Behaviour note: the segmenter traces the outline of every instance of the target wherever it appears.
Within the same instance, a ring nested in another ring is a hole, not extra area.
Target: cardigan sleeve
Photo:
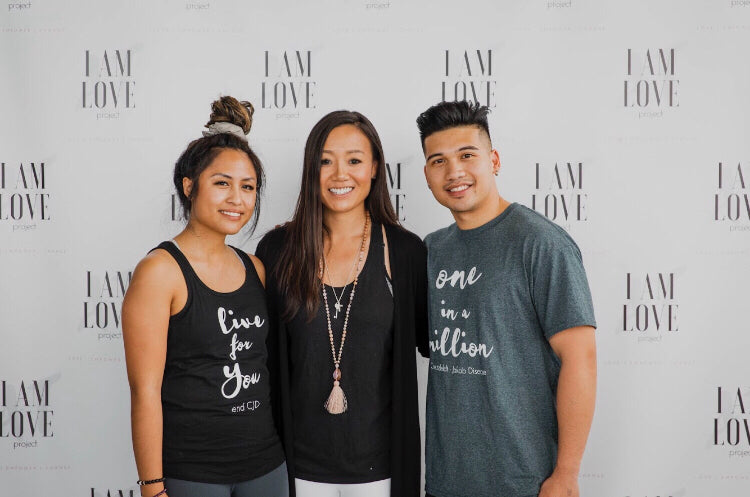
[[[273,255],[278,252],[271,249],[273,233],[268,233],[261,240],[256,249],[256,255],[262,262],[266,270],[266,299],[269,319],[270,329],[266,338],[267,358],[267,367],[269,371],[271,382],[271,394],[273,415],[277,430],[280,434],[282,429],[281,420],[281,407],[280,390],[281,386],[279,382],[280,374],[279,351],[279,338],[276,306],[277,302],[276,293],[276,284],[274,272],[274,268],[276,261]]]
[[[417,349],[423,357],[429,357],[429,335],[427,313],[427,251],[424,242],[416,235],[401,227],[386,227],[387,233],[391,247],[391,262],[398,258],[398,266],[404,270],[408,278],[406,282],[410,293],[410,304],[413,308],[413,321],[407,324],[413,327],[414,339]]]
[[[273,266],[275,266],[277,256],[281,247],[279,241],[280,237],[279,228],[266,233],[260,241],[257,246],[255,255],[263,262],[267,273],[272,272]]]
[[[418,350],[423,357],[429,357],[429,347],[428,343],[429,335],[427,313],[427,293],[428,289],[427,276],[427,254],[426,247],[420,239],[413,256],[414,258],[412,265],[413,271],[413,288],[415,299],[415,337]]]
[[[285,228],[281,227],[273,230],[265,235],[259,243],[256,250],[256,256],[262,261],[266,268],[266,292],[270,323],[270,329],[267,340],[268,356],[267,361],[269,372],[271,376],[271,394],[272,408],[278,433],[281,438],[286,453],[289,488],[289,497],[295,497],[296,493],[294,483],[295,479],[291,412],[289,396],[290,388],[287,333],[285,325],[280,318],[279,307],[282,302],[275,271],[283,245],[285,237]]]

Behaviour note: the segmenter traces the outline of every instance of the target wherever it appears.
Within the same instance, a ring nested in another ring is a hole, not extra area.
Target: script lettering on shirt
[[[493,351],[494,347],[481,343],[466,342],[461,340],[466,337],[466,332],[462,332],[460,328],[455,328],[452,334],[449,327],[445,327],[440,338],[435,340],[430,340],[430,349],[434,352],[439,352],[444,356],[449,356],[458,357],[463,354],[467,354],[471,357],[475,357],[478,355],[485,357],[489,357]],[[433,330],[437,336],[439,330]]]
[[[233,332],[230,344],[230,349],[229,356],[231,360],[237,361],[237,353],[243,351],[247,351],[253,346],[253,342],[249,340],[239,340],[237,330],[257,328],[263,327],[265,320],[256,314],[253,318],[232,318],[234,311],[220,306],[217,311],[218,322],[223,335]],[[236,361],[232,367],[225,365],[223,371],[226,381],[222,384],[221,391],[224,398],[229,399],[235,398],[241,390],[246,389],[260,381],[261,377],[260,372],[254,372],[251,374],[243,374],[239,363]]]
[[[223,369],[224,374],[227,379],[222,386],[222,394],[226,399],[231,399],[237,396],[241,389],[246,389],[259,382],[261,378],[260,373],[255,372],[250,375],[246,375],[241,373],[240,367],[239,363],[235,363],[233,369],[228,366],[224,366]],[[234,385],[234,389],[230,392],[228,392],[228,388],[230,388]]]
[[[261,317],[257,315],[252,318],[242,318],[238,320],[236,318],[232,318],[228,328],[227,325],[227,315],[231,317],[235,313],[231,310],[226,310],[222,307],[218,307],[218,317],[220,326],[222,331],[225,335],[236,329],[242,328],[247,329],[254,327],[260,328],[265,322]]]
[[[467,355],[472,358],[478,356],[486,358],[492,354],[494,346],[483,343],[466,340],[467,333],[459,327],[446,326],[441,330],[433,329],[434,336],[430,341],[430,348],[432,352],[438,352],[445,357],[449,356],[456,357]],[[475,265],[468,270],[451,270],[442,269],[438,272],[435,282],[436,289],[443,289],[447,284],[454,288],[464,289],[475,284],[482,276]],[[468,321],[472,313],[467,309],[451,309],[446,300],[440,300],[439,316],[443,319],[454,321],[460,319]]]
[[[249,350],[252,346],[254,342],[248,341],[241,341],[237,340],[237,333],[235,332],[232,337],[232,340],[230,345],[231,349],[230,356],[231,359],[236,360],[236,352],[244,350]]]
[[[447,271],[443,269],[439,271],[435,284],[437,289],[442,289],[447,282],[451,287],[455,287],[457,283],[462,290],[467,286],[472,285],[482,276],[482,273],[477,274],[476,267],[472,267],[468,272],[456,270],[449,276]]]

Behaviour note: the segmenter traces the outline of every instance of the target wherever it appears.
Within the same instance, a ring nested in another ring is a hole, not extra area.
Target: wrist
[[[140,485],[141,497],[153,497],[166,488],[163,482],[158,482],[160,483],[156,483],[144,485]],[[164,494],[163,494],[158,497],[164,497]]]
[[[562,476],[570,477],[578,479],[579,474],[580,470],[580,466],[576,465],[557,464],[554,469],[553,473]]]

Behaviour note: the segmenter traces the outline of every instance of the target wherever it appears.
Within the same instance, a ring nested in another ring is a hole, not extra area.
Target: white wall
[[[149,249],[181,230],[171,214],[171,170],[188,141],[199,136],[212,100],[224,93],[253,101],[258,111],[250,140],[267,167],[268,188],[257,236],[243,244],[250,251],[264,231],[288,218],[296,198],[304,141],[312,125],[329,110],[357,109],[372,119],[383,139],[404,224],[422,236],[452,220],[426,189],[415,119],[422,110],[459,90],[492,106],[491,128],[504,165],[498,181],[504,197],[531,206],[557,199],[557,217],[581,246],[594,297],[598,322],[599,384],[597,411],[580,478],[585,497],[745,496],[750,478],[750,387],[748,358],[747,283],[750,277],[750,146],[747,114],[750,109],[750,4],[747,0],[689,1],[536,0],[496,2],[330,0],[272,2],[159,0],[126,2],[0,2],[0,198],[0,486],[3,495],[89,497],[138,495],[130,441],[129,403],[119,317],[122,292],[118,282]],[[564,215],[561,198],[583,207]],[[556,164],[562,176],[561,189],[553,178]],[[289,56],[291,77],[281,63]],[[577,181],[569,182],[568,163]]]

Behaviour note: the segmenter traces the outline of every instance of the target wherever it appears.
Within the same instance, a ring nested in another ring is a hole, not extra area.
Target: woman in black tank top
[[[389,198],[383,149],[376,131],[368,119],[356,112],[338,111],[323,117],[313,128],[306,144],[302,185],[294,218],[285,226],[268,233],[259,244],[257,253],[268,269],[269,309],[274,318],[281,370],[280,395],[283,417],[283,441],[298,497],[341,495],[352,497],[419,496],[420,462],[415,346],[427,354],[425,247],[419,238],[400,227]]]
[[[238,233],[246,224],[255,225],[259,211],[258,199],[264,182],[262,164],[248,146],[246,135],[252,123],[253,105],[224,96],[212,105],[212,114],[203,137],[190,143],[175,165],[174,182],[188,222],[186,228],[171,241],[160,244],[138,264],[123,304],[123,332],[131,398],[133,445],[142,496],[211,497],[288,496],[288,485],[283,452],[272,415],[266,342],[269,326],[264,287],[265,271],[260,260],[224,243],[227,235]]]

